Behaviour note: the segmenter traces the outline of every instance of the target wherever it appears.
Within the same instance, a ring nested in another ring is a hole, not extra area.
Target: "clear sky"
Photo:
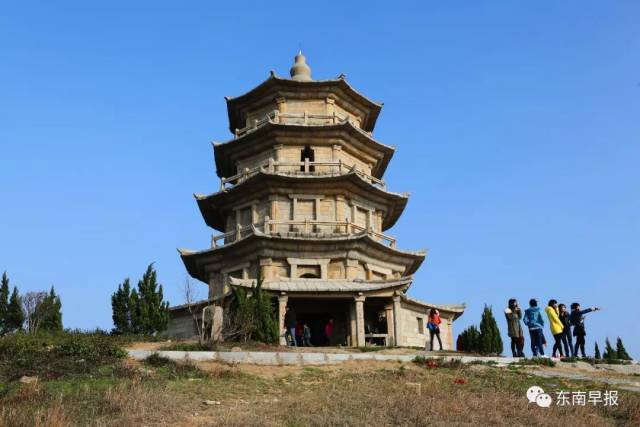
[[[479,319],[484,302],[493,306],[501,330],[507,329],[502,312],[510,296],[524,303],[531,297],[602,306],[603,311],[587,317],[587,350],[593,353],[593,341],[622,336],[633,355],[640,357],[640,190],[640,3],[632,1],[438,2],[344,2],[339,4],[251,2],[3,2],[0,13],[0,266],[23,291],[55,287],[61,293],[65,327],[111,328],[110,295],[125,276],[137,281],[148,263],[155,262],[169,301],[183,303],[180,288],[187,274],[175,248],[203,249],[209,245],[211,231],[204,223],[191,193],[214,193],[218,188],[209,141],[230,139],[223,95],[238,96],[266,79],[271,68],[284,77],[301,46],[316,78],[332,78],[343,72],[356,89],[385,105],[373,136],[398,148],[385,177],[391,191],[412,193],[404,214],[389,234],[396,235],[401,249],[429,248],[428,257],[416,276],[410,295],[437,303],[468,303],[468,310],[455,325],[456,333]]]

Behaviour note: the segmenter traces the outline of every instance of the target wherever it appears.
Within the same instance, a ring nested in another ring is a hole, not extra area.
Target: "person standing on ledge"
[[[439,312],[437,309],[432,308],[429,315],[427,327],[429,331],[430,337],[430,351],[433,351],[433,342],[434,336],[437,337],[440,349],[441,350],[443,349],[441,340],[440,335],[440,330],[439,325],[441,324],[441,320]]]
[[[524,322],[527,326],[529,330],[531,342],[531,347],[534,358],[538,356],[544,357],[544,350],[543,346],[544,340],[543,328],[544,324],[544,320],[541,313],[541,309],[537,305],[537,300],[532,298],[529,302],[530,307],[525,310]]]
[[[576,337],[576,341],[574,349],[574,355],[578,357],[578,350],[580,350],[583,358],[586,358],[585,349],[585,340],[586,332],[584,324],[585,314],[599,310],[599,307],[594,307],[583,310],[580,310],[580,303],[572,303],[571,308],[570,321],[574,329],[572,334]]]
[[[548,305],[545,309],[548,318],[550,323],[550,329],[552,334],[554,338],[554,343],[552,351],[552,357],[556,357],[557,352],[559,352],[560,357],[564,357],[562,346],[562,339],[564,331],[564,325],[559,317],[558,306],[557,300],[552,299],[548,301]]]
[[[559,317],[563,325],[563,335],[562,340],[565,351],[565,356],[575,356],[572,342],[571,333],[570,313],[568,312],[565,304],[559,304],[558,307],[559,313]]]
[[[505,315],[508,327],[508,335],[511,340],[511,349],[513,357],[524,357],[523,347],[524,349],[524,334],[520,322],[523,316],[517,300],[512,298],[508,302],[508,306],[505,310]]]

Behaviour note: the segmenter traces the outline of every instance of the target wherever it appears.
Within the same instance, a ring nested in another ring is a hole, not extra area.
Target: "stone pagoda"
[[[208,195],[194,195],[206,225],[221,233],[212,236],[210,248],[200,251],[179,250],[181,257],[190,275],[208,285],[208,301],[200,303],[216,309],[212,327],[214,339],[221,331],[223,313],[228,310],[232,287],[251,288],[261,276],[263,289],[271,293],[279,314],[280,332],[284,332],[283,318],[286,306],[293,307],[299,320],[311,328],[313,345],[369,345],[424,346],[428,335],[426,326],[428,309],[439,308],[442,318],[441,335],[445,348],[453,348],[452,322],[465,310],[461,305],[434,305],[409,298],[406,293],[412,282],[412,275],[425,259],[425,253],[399,250],[393,237],[384,233],[396,223],[407,203],[408,194],[388,191],[383,176],[395,149],[374,139],[372,133],[382,105],[367,98],[350,86],[343,75],[331,80],[313,80],[304,56],[299,52],[290,71],[291,78],[282,78],[272,72],[267,80],[243,95],[226,99],[230,130],[233,136],[228,142],[213,144],[217,174],[220,178],[219,191]],[[324,339],[323,326],[333,318],[334,333],[329,343]],[[182,306],[173,308],[172,328],[179,331]]]

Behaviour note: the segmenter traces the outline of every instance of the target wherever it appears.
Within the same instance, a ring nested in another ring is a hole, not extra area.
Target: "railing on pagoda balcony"
[[[252,123],[243,128],[235,130],[235,137],[239,138],[256,130],[268,123],[296,125],[317,126],[322,126],[339,124],[351,121],[353,123],[350,117],[345,115],[334,112],[331,114],[324,114],[310,113],[306,111],[299,113],[282,113],[277,110],[273,110],[260,119],[254,119]],[[369,135],[371,133],[362,131]],[[359,129],[358,125],[355,126]]]
[[[276,161],[270,158],[268,162],[253,168],[246,168],[241,172],[229,177],[221,177],[220,191],[230,188],[255,175],[260,172],[280,175],[293,176],[337,176],[349,173],[354,172],[366,181],[383,189],[387,189],[384,181],[357,169],[355,165],[351,166],[344,164],[341,160],[336,162],[319,162],[306,160],[299,162],[288,162]]]
[[[254,234],[257,230],[267,235],[281,235],[295,237],[305,237],[318,239],[327,238],[344,237],[349,235],[362,234],[366,233],[374,239],[387,245],[392,248],[396,248],[396,239],[367,227],[356,224],[348,220],[342,221],[298,220],[272,220],[267,216],[262,224],[254,224],[243,226],[238,224],[235,229],[229,232],[211,236],[211,247],[219,247],[237,241]],[[219,240],[223,240],[222,245],[218,244]]]

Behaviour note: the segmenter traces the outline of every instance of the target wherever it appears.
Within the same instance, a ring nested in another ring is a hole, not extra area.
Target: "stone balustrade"
[[[237,139],[256,130],[268,123],[296,125],[317,126],[335,125],[349,121],[350,117],[335,112],[332,114],[324,114],[310,113],[306,111],[299,113],[282,113],[277,110],[273,110],[272,112],[266,113],[264,117],[260,119],[254,119],[252,123],[245,127],[240,129],[236,129],[234,133]]]
[[[337,236],[345,236],[365,233],[386,244],[392,248],[396,248],[396,239],[392,237],[363,226],[353,223],[348,220],[342,221],[325,221],[305,219],[306,220],[284,220],[280,221],[272,220],[267,216],[264,220],[264,224],[252,224],[244,226],[237,224],[235,229],[228,232],[211,236],[211,247],[213,248],[234,242],[254,234],[258,231],[267,235],[286,234],[295,234],[302,238],[321,239],[334,238]],[[223,240],[222,245],[217,242]]]
[[[229,177],[222,177],[220,181],[220,191],[224,191],[261,172],[278,175],[295,176],[337,176],[354,172],[366,181],[385,190],[386,186],[384,180],[376,178],[357,169],[355,165],[349,166],[345,164],[340,160],[336,162],[318,162],[307,159],[299,162],[290,162],[276,161],[270,158],[268,162],[253,168],[246,168],[241,172]]]

